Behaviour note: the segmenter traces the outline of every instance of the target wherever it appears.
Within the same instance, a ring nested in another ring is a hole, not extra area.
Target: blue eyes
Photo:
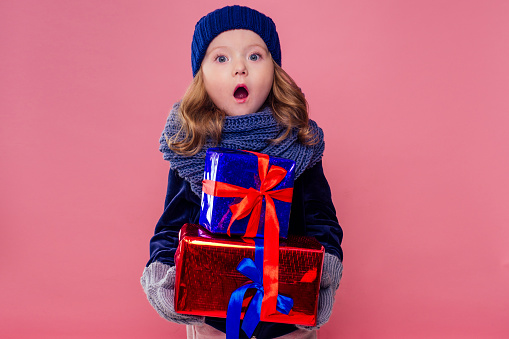
[[[228,59],[226,56],[222,55],[219,55],[215,57],[215,60],[220,63],[224,63],[228,61]],[[248,59],[251,61],[257,61],[261,59],[261,58],[260,54],[255,53],[250,55],[249,55]]]

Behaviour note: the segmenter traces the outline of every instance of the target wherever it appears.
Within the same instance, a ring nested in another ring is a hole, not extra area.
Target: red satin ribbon
[[[258,159],[258,170],[261,183],[259,190],[209,180],[203,180],[202,192],[217,197],[243,197],[242,201],[231,206],[232,216],[227,231],[230,236],[230,227],[235,220],[243,218],[251,214],[244,237],[256,237],[262,207],[263,199],[266,201],[264,237],[264,251],[263,282],[264,294],[261,313],[262,317],[275,313],[277,304],[278,288],[279,244],[279,224],[273,199],[291,203],[294,188],[289,188],[271,191],[271,189],[283,180],[287,173],[285,169],[274,165],[269,168],[269,155],[246,151],[256,155]]]

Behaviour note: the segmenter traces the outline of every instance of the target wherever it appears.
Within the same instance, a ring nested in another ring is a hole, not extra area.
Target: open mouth
[[[246,86],[242,84],[240,85],[238,85],[235,90],[233,96],[234,94],[235,99],[239,100],[243,100],[247,98],[249,94],[249,93]]]

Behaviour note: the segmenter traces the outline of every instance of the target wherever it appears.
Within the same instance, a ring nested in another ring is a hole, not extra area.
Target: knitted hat
[[[247,7],[235,5],[221,8],[214,11],[201,18],[196,25],[193,37],[192,46],[192,68],[194,77],[200,68],[208,46],[215,37],[221,33],[229,30],[240,29],[245,29],[250,30],[258,34],[264,41],[274,61],[281,67],[281,52],[279,39],[274,22],[270,18],[255,10]]]

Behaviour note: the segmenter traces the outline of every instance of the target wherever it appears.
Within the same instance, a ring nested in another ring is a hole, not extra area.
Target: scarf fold
[[[277,138],[284,133],[285,129],[277,123],[269,107],[265,107],[261,111],[241,116],[225,116],[221,139],[217,146],[232,149],[253,151],[279,157],[290,159],[296,161],[295,178],[299,177],[303,172],[321,160],[324,150],[323,131],[313,120],[309,120],[309,124],[318,141],[316,145],[308,146],[299,143],[295,129],[288,137],[278,144],[274,144],[269,141]],[[163,159],[170,161],[170,166],[184,179],[190,183],[192,191],[200,197],[205,161],[206,149],[216,146],[209,142],[194,156],[182,156],[170,150],[166,140],[178,133],[180,126],[179,111],[180,101],[173,105],[160,139],[160,145],[159,149],[163,154]]]

